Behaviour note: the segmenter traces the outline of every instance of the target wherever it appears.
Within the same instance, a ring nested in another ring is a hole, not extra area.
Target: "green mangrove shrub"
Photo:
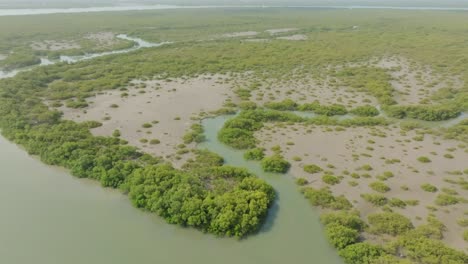
[[[283,157],[277,154],[275,154],[275,155],[263,158],[261,162],[262,169],[266,172],[281,173],[285,173],[289,170],[290,166],[291,166],[289,162],[285,160],[284,159]]]
[[[247,160],[262,160],[265,156],[264,149],[260,148],[255,148],[253,149],[247,150],[244,154],[244,158]]]

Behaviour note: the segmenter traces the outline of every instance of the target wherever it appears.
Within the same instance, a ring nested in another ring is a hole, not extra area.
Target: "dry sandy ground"
[[[463,84],[460,79],[452,76],[443,76],[434,72],[430,67],[420,65],[403,57],[388,57],[377,62],[375,66],[390,70],[389,72],[393,78],[391,82],[392,86],[396,89],[395,100],[400,104],[418,104],[430,98],[434,93],[442,88],[452,87],[453,88],[461,88]]]
[[[281,37],[279,37],[276,39],[284,40],[299,41],[303,41],[308,39],[309,38],[305,35],[299,34],[297,34],[295,35]]]
[[[375,98],[363,92],[359,92],[347,87],[332,85],[327,77],[321,81],[310,78],[299,80],[295,78],[283,81],[271,80],[267,81],[257,90],[253,91],[251,100],[259,104],[263,104],[267,102],[276,101],[281,101],[288,98],[300,103],[309,103],[318,100],[322,104],[326,105],[333,104],[342,104],[350,108],[357,106],[369,104],[376,105],[377,103]]]
[[[222,35],[224,37],[231,37],[229,38],[238,37],[252,37],[258,35],[258,32],[254,31],[248,31],[244,32],[238,32],[230,33]]]
[[[390,83],[395,90],[394,97],[398,104],[411,105],[411,104],[432,103],[431,97],[438,91],[443,88],[450,88],[459,89],[463,87],[463,82],[458,76],[449,76],[440,74],[434,71],[431,67],[422,65],[401,56],[389,56],[382,58],[374,58],[366,62],[360,63],[352,63],[330,67],[330,69],[338,70],[349,67],[360,67],[364,66],[371,67],[376,67],[385,69],[392,78]],[[336,83],[339,83],[339,79],[335,79]]]
[[[295,28],[283,28],[281,29],[272,29],[266,30],[266,32],[272,35],[283,33],[285,33],[293,31],[297,31],[299,29]]]
[[[97,42],[100,47],[106,47],[111,46],[115,44],[120,40],[115,39],[115,34],[111,32],[101,32],[97,33],[91,33],[86,35],[85,38],[93,41]]]
[[[193,123],[192,117],[198,117],[199,113],[214,111],[220,109],[227,98],[231,96],[231,85],[222,81],[227,77],[219,75],[211,76],[205,76],[186,80],[178,79],[169,82],[163,81],[134,81],[132,87],[127,91],[128,97],[120,96],[124,92],[115,90],[90,98],[90,106],[85,109],[86,113],[81,110],[65,108],[60,108],[64,113],[64,118],[79,121],[95,120],[103,123],[102,127],[92,129],[92,133],[96,135],[111,136],[114,130],[118,129],[121,133],[121,138],[127,140],[130,145],[136,146],[148,153],[164,157],[176,166],[181,166],[192,154],[176,155],[178,145],[183,143],[183,137]],[[140,142],[141,139],[158,139],[162,143],[153,145]],[[142,128],[143,123],[150,123],[157,121],[151,128]],[[118,105],[117,109],[110,106],[114,104]],[[146,88],[136,88],[142,86]]]
[[[468,175],[460,176],[451,175],[447,172],[468,170],[468,147],[456,141],[446,140],[430,135],[425,135],[422,141],[412,139],[417,135],[413,130],[403,135],[399,128],[348,128],[344,131],[334,131],[333,127],[297,125],[281,128],[271,125],[256,134],[262,146],[269,150],[276,145],[280,145],[286,159],[292,163],[291,172],[293,176],[307,178],[311,186],[318,188],[328,186],[321,179],[323,173],[311,174],[304,172],[303,166],[309,164],[315,164],[337,176],[345,177],[337,184],[329,187],[337,195],[345,195],[361,213],[362,218],[366,219],[367,215],[381,210],[360,197],[360,193],[378,193],[369,187],[369,183],[377,181],[376,177],[386,171],[391,171],[395,176],[383,182],[392,189],[384,195],[388,198],[398,198],[404,200],[419,200],[419,206],[408,206],[404,209],[394,208],[395,211],[409,217],[415,225],[424,224],[427,216],[431,211],[425,206],[434,206],[434,201],[443,188],[449,188],[455,190],[461,197],[468,198],[468,191],[462,189],[459,185],[447,183],[444,179],[456,179],[463,176],[467,181]],[[456,223],[458,219],[467,218],[468,206],[465,202],[456,205],[446,206],[436,206],[438,210],[433,213],[448,227],[444,235],[444,241],[451,246],[461,249],[467,249],[468,245],[462,238],[463,228]],[[426,182],[436,186],[440,190],[435,193],[423,191],[420,186]],[[372,176],[368,178],[361,177],[356,180],[345,172],[362,174],[367,173]],[[421,156],[427,156],[433,161],[429,163],[421,163],[416,159]],[[369,171],[363,171],[360,167],[367,164],[374,168]],[[398,158],[400,162],[391,164],[385,161]],[[444,154],[451,154],[455,158],[445,158]],[[293,157],[300,157],[303,161],[293,161]],[[353,181],[359,184],[353,187],[348,183]],[[408,192],[402,189],[403,184],[408,187]]]
[[[49,51],[58,51],[63,50],[78,49],[82,47],[79,44],[72,41],[67,41],[63,40],[57,41],[59,40],[46,40],[38,42],[34,42],[30,45],[33,50],[44,51],[48,50]]]
[[[268,42],[271,40],[267,39],[263,39],[257,38],[259,39],[246,39],[242,41],[249,42]]]

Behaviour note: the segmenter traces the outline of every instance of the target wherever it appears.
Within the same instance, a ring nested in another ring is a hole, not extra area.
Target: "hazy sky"
[[[42,6],[46,7],[53,6],[81,6],[104,5],[140,4],[174,4],[195,5],[199,4],[204,5],[246,5],[251,4],[262,5],[375,5],[398,6],[468,6],[468,0],[0,0],[0,7],[7,7],[17,6],[22,7],[33,7]]]

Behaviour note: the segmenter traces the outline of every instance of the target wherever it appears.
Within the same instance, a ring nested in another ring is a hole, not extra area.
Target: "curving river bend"
[[[217,117],[203,122],[208,140],[200,146],[215,152],[225,157],[227,164],[245,167],[270,183],[278,191],[278,198],[270,212],[267,222],[259,233],[241,241],[231,238],[219,238],[194,230],[167,224],[159,217],[145,213],[132,207],[127,197],[116,191],[101,188],[97,183],[72,177],[66,171],[44,165],[13,144],[0,137],[0,206],[2,213],[0,220],[0,263],[29,264],[53,264],[57,263],[78,264],[86,263],[107,264],[150,263],[179,264],[183,263],[224,264],[252,263],[259,264],[292,263],[296,264],[309,263],[331,264],[342,263],[335,251],[326,241],[316,213],[297,190],[292,178],[287,175],[274,175],[262,173],[258,163],[243,161],[242,152],[233,150],[219,143],[215,136],[228,117]]]

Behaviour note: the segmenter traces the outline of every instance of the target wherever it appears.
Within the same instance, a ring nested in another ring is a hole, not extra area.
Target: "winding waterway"
[[[124,34],[120,34],[115,37],[122,39],[132,41],[136,44],[132,48],[118,50],[96,53],[92,53],[83,55],[75,56],[69,56],[61,55],[57,61],[52,61],[46,58],[41,58],[41,63],[37,65],[21,68],[10,71],[4,71],[0,70],[0,79],[13,77],[21,72],[28,71],[40,66],[52,65],[58,62],[75,63],[80,61],[87,60],[95,58],[115,54],[121,54],[130,52],[135,51],[139,49],[144,48],[156,47],[172,43],[172,42],[151,43],[143,40],[139,38],[130,37]]]
[[[326,242],[317,214],[297,190],[292,178],[287,175],[263,174],[258,163],[244,161],[241,152],[230,149],[217,141],[216,134],[228,117],[217,117],[203,122],[208,140],[200,146],[224,156],[227,164],[244,167],[268,181],[278,191],[278,198],[270,211],[267,222],[259,233],[241,241],[231,238],[219,238],[193,230],[167,224],[157,216],[148,214],[132,207],[126,196],[114,191],[104,189],[94,182],[74,178],[67,172],[57,168],[46,166],[0,136],[0,206],[2,213],[0,220],[0,263],[31,264],[46,264],[65,263],[70,264],[95,263],[106,264],[151,263],[178,264],[182,263],[227,264],[249,263],[262,264],[287,263],[318,263],[323,264],[342,263],[335,251]]]

